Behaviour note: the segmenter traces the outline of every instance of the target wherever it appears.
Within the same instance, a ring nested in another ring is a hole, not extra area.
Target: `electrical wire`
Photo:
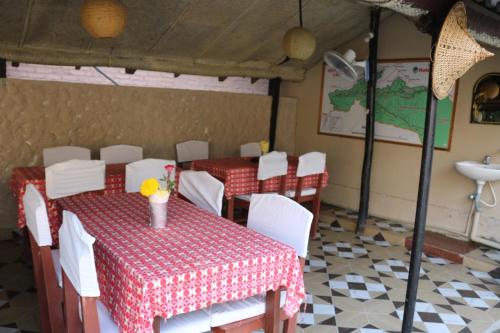
[[[106,74],[96,66],[93,66],[94,69],[103,76],[111,82],[116,86],[119,86],[119,84]]]
[[[301,28],[303,27],[303,23],[302,10],[302,0],[299,0],[299,23]]]
[[[493,188],[491,184],[491,182],[487,182],[490,188],[491,194],[492,192],[493,199],[493,203],[488,203],[482,200],[480,200],[481,203],[488,207],[492,208],[496,206],[497,204],[497,200],[496,195]]]

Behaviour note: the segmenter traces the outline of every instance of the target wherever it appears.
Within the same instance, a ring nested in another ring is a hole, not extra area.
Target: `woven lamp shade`
[[[306,60],[314,53],[316,45],[316,41],[314,35],[308,30],[304,28],[300,27],[295,27],[289,30],[288,30],[283,39],[282,43],[285,54],[291,59]]]
[[[127,14],[126,7],[118,0],[85,0],[80,10],[80,15],[81,23],[85,30],[94,38],[111,38],[116,37],[124,31],[126,24]]]
[[[457,2],[449,12],[443,24],[434,53],[433,80],[433,90],[435,97],[441,100],[448,96],[449,92],[456,80],[464,74],[475,64],[485,59],[494,55],[480,46],[467,30],[467,19],[465,6],[463,2]]]

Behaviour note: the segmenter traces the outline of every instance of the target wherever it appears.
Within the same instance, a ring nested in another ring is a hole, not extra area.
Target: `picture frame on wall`
[[[376,94],[375,125],[375,140],[385,142],[414,146],[422,146],[423,140],[428,88],[429,64],[429,59],[394,59],[390,60],[379,60],[377,71],[378,75]],[[367,83],[362,75],[355,82],[343,76],[335,70],[323,64],[323,70],[318,125],[318,134],[357,138],[361,139],[365,137]],[[438,101],[435,144],[434,148],[449,151],[451,147],[458,85],[458,80],[447,97],[442,100]]]

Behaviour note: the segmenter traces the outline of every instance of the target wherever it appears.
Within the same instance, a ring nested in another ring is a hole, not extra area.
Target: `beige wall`
[[[430,198],[428,228],[442,231],[449,235],[464,236],[467,218],[471,203],[466,197],[476,189],[474,183],[458,174],[454,169],[454,162],[462,160],[481,160],[484,155],[496,153],[495,161],[500,163],[500,125],[478,125],[469,123],[472,87],[477,79],[487,72],[500,71],[500,56],[496,56],[473,67],[460,81],[451,151],[435,151]],[[285,82],[281,90],[281,95],[298,98],[297,111],[296,150],[301,153],[313,150],[326,151],[328,167],[331,174],[330,185],[324,192],[324,200],[342,206],[358,209],[360,180],[363,155],[363,140],[322,135],[317,133],[322,64],[318,64],[307,73],[305,81],[298,83]],[[410,222],[414,220],[421,155],[421,148],[377,142],[374,151],[370,213],[377,216],[386,217],[405,222]],[[399,15],[394,15],[381,25],[379,51],[379,58],[386,59],[425,57],[429,57],[430,38],[416,30],[412,23]],[[345,47],[352,47],[358,52],[359,58],[367,57],[367,47],[361,37]],[[500,206],[493,209],[485,208],[484,215],[500,219]],[[500,193],[500,182],[494,186],[496,191]],[[488,195],[482,196],[486,199],[491,199]]]
[[[145,157],[175,158],[174,143],[189,139],[201,139],[210,141],[211,157],[239,155],[239,145],[251,141],[259,141],[268,137],[271,98],[267,96],[229,93],[147,88],[139,88],[14,80],[9,79],[0,84],[0,229],[15,227],[16,207],[7,186],[13,166],[41,165],[42,161],[41,154],[43,148],[60,145],[77,145],[91,148],[95,158],[100,147],[112,144],[124,143],[144,146]],[[294,126],[294,110],[288,107],[284,113],[288,115],[287,126]],[[293,135],[287,141],[293,141]]]

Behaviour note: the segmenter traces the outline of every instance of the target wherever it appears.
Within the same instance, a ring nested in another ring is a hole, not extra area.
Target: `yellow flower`
[[[267,154],[269,151],[269,142],[266,140],[262,140],[264,141],[260,141],[260,147],[263,154]]]
[[[159,188],[159,184],[158,180],[154,178],[151,178],[144,181],[143,182],[140,189],[140,193],[144,196],[148,197],[155,193]]]

